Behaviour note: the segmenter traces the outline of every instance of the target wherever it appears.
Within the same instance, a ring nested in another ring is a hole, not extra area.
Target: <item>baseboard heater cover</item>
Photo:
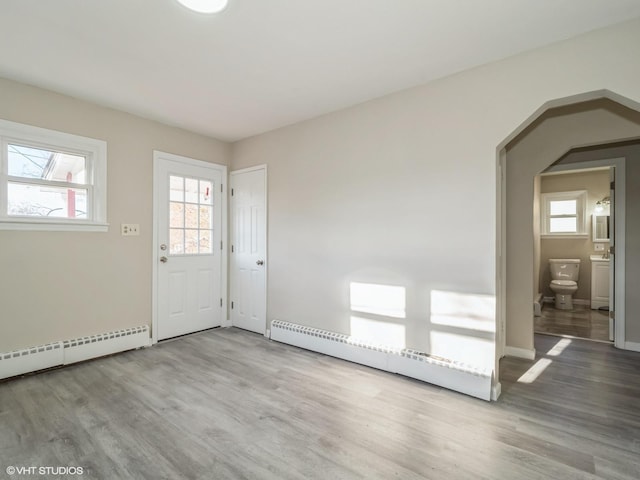
[[[150,345],[149,326],[141,326],[101,334],[78,338],[0,354],[0,379],[7,378],[53,367],[69,364]]]
[[[346,335],[274,319],[271,323],[271,339],[280,342],[383,370],[420,380],[488,401],[491,400],[492,372],[461,363],[409,349],[397,349],[368,343]]]

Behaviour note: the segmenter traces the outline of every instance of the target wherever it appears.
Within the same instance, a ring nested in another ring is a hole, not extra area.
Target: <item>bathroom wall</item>
[[[7,120],[107,141],[108,159],[108,213],[109,231],[104,233],[0,230],[0,353],[37,345],[126,328],[151,324],[152,290],[152,202],[153,150],[159,150],[223,164],[229,164],[230,146],[223,142],[70,97],[0,78],[0,118]],[[123,237],[120,233],[120,223],[139,223],[140,236]]]
[[[595,252],[591,234],[592,224],[592,219],[591,215],[594,211],[596,202],[609,194],[609,169],[596,171],[546,175],[540,176],[540,193],[549,193],[582,190],[587,190],[587,226],[588,238],[554,238],[542,237],[540,244],[539,283],[539,290],[546,298],[554,295],[549,286],[551,280],[549,264],[549,258],[579,258],[581,262],[577,291],[573,298],[579,300],[590,301],[591,287],[591,272],[590,255]]]

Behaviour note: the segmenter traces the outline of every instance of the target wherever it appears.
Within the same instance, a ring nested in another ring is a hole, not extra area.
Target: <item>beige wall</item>
[[[496,148],[512,131],[549,100],[605,88],[640,101],[640,58],[628,46],[640,43],[640,22],[635,21],[467,71],[432,83],[233,144],[233,169],[266,163],[269,169],[269,258],[268,320],[277,318],[345,333],[350,331],[349,282],[353,280],[405,286],[407,293],[406,335],[409,346],[430,352],[442,329],[459,339],[492,337],[492,333],[470,328],[444,328],[432,321],[431,291],[437,290],[495,296],[496,234]],[[530,269],[523,284],[527,291],[518,307],[529,317],[511,323],[510,345],[531,348],[533,275],[531,206],[533,178],[545,165],[533,169],[525,187],[527,214],[525,225],[526,261]],[[474,325],[465,302],[453,302],[454,313]],[[447,353],[454,357],[462,349],[453,337]],[[565,152],[558,151],[550,162]]]
[[[533,349],[533,321],[531,293],[535,276],[533,259],[534,251],[533,210],[532,206],[534,199],[534,177],[540,173],[574,147],[607,143],[617,140],[640,137],[640,113],[628,109],[608,100],[603,100],[552,110],[507,146],[507,280],[507,293],[506,344],[515,348]],[[629,322],[636,321],[630,317]]]
[[[12,121],[99,139],[106,141],[108,150],[108,233],[0,231],[0,352],[124,328],[151,324],[152,228],[152,154],[154,149],[228,165],[230,146],[218,141],[47,91],[0,79],[0,118]],[[140,237],[121,237],[120,223],[140,223]]]
[[[341,332],[350,331],[349,283],[362,282],[405,287],[406,319],[371,318],[371,322],[402,324],[409,347],[456,358],[467,354],[466,341],[480,344],[478,363],[485,363],[493,348],[496,247],[496,148],[513,130],[549,100],[605,88],[640,102],[640,59],[631,45],[640,44],[640,21],[636,20],[483,66],[415,88],[233,144],[233,169],[265,163],[269,166],[269,258],[268,319],[278,318]],[[151,150],[158,149],[223,163],[229,158],[225,144],[37,89],[2,81],[0,88],[0,117],[107,140],[109,151],[109,220],[113,226],[108,234],[43,234],[0,231],[2,278],[0,297],[3,318],[0,351],[149,322],[151,289]],[[605,111],[584,128],[584,135],[570,135],[553,145],[539,147],[538,164],[522,171],[524,198],[507,207],[526,206],[523,243],[527,270],[518,285],[526,290],[515,316],[508,319],[509,346],[531,347],[532,243],[532,177],[567,150],[562,145],[575,146],[596,139],[635,134],[637,126],[628,121],[612,132],[606,123],[618,117]],[[122,222],[141,223],[141,238],[120,238],[116,227]],[[76,289],[76,298],[66,295]]]
[[[626,319],[625,323],[626,329],[626,341],[640,345],[640,298],[637,287],[640,283],[640,144],[630,144],[605,147],[596,147],[572,152],[561,159],[558,163],[571,163],[621,157],[626,159],[625,166],[626,175],[625,184],[626,196],[625,205],[626,231],[625,252],[626,256],[625,265],[625,280],[626,286],[625,303]]]
[[[550,288],[551,276],[550,278],[549,258],[577,258],[581,260],[578,289],[574,295],[575,299],[590,301],[591,297],[591,268],[590,255],[595,253],[594,245],[591,234],[592,220],[596,202],[609,195],[609,170],[566,174],[546,175],[541,177],[541,193],[548,193],[583,190],[587,190],[587,226],[588,237],[579,239],[561,238],[541,238],[538,291],[546,297],[551,297],[555,294]],[[607,249],[609,244],[605,244]]]

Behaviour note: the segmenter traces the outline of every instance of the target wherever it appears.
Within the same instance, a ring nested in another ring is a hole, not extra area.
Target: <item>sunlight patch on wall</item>
[[[431,323],[438,325],[443,325],[485,332],[495,332],[495,296],[462,293],[433,290],[431,292]]]
[[[460,361],[478,368],[492,368],[495,362],[495,339],[495,296],[431,290],[430,341],[430,353],[439,356],[453,360]]]
[[[493,340],[476,337],[463,333],[444,332],[433,329],[430,333],[430,353],[433,355],[464,363],[471,366],[481,369],[491,368],[495,364],[494,353],[494,344]]]
[[[368,344],[400,349],[406,348],[406,333],[404,325],[353,316],[351,316],[351,338]]]
[[[406,289],[402,286],[397,286],[350,282],[350,302],[352,311],[372,314],[394,318],[406,318]]]

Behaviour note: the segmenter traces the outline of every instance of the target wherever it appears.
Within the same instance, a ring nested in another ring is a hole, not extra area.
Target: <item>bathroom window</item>
[[[586,203],[587,191],[578,191],[547,193],[541,195],[541,233],[543,236],[564,237],[587,236],[586,225]]]
[[[0,229],[25,230],[35,230],[106,231],[106,143],[98,140],[1,120],[0,121]]]

